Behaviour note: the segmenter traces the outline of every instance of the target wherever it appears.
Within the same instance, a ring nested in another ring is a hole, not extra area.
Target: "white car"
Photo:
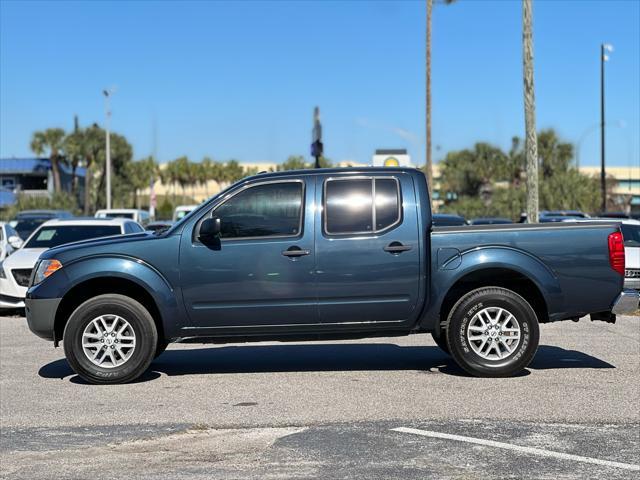
[[[173,216],[173,222],[175,222],[180,220],[193,210],[197,208],[199,206],[197,205],[180,205],[175,208]]]
[[[573,221],[583,222],[584,221],[595,222],[620,223],[620,226],[624,241],[625,251],[625,273],[624,288],[640,290],[640,221],[632,219],[602,218],[593,218],[586,220],[577,219],[566,220],[566,222]]]
[[[4,260],[9,255],[22,246],[22,241],[18,234],[10,224],[5,222],[0,222],[0,262]]]
[[[32,271],[41,253],[50,248],[69,243],[88,239],[122,234],[143,232],[144,228],[134,221],[122,218],[112,219],[59,219],[49,220],[36,229],[24,243],[23,247],[8,257],[0,263],[0,309],[24,308],[24,300],[29,284]]]
[[[144,226],[149,223],[150,219],[149,212],[144,210],[130,209],[100,209],[95,214],[95,218],[125,218],[133,220]]]

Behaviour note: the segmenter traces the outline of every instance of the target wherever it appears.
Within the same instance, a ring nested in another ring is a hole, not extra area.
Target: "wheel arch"
[[[147,290],[139,284],[129,279],[114,277],[96,277],[76,284],[64,295],[57,309],[54,322],[54,343],[62,339],[65,326],[70,316],[76,308],[89,299],[104,294],[120,294],[136,300],[148,310],[154,321],[158,334],[158,339],[166,339],[162,315],[155,300]]]
[[[451,310],[458,300],[468,293],[479,288],[492,286],[504,288],[513,291],[525,299],[533,308],[540,323],[546,323],[549,313],[547,302],[539,286],[528,276],[516,270],[502,267],[480,269],[469,272],[459,278],[447,291],[441,303],[439,314],[439,326],[445,325]]]
[[[540,259],[527,252],[509,246],[488,246],[469,249],[458,255],[459,263],[455,264],[449,259],[433,271],[431,282],[432,292],[430,304],[420,323],[420,331],[435,331],[439,336],[441,323],[445,322],[451,308],[460,297],[473,289],[490,286],[496,286],[513,290],[531,303],[541,323],[547,322],[550,318],[556,321],[563,314],[564,302],[560,281],[554,272]]]
[[[165,278],[152,267],[137,259],[118,257],[94,257],[80,260],[67,265],[59,271],[66,277],[62,282],[44,282],[41,286],[57,290],[48,296],[62,299],[55,313],[54,326],[54,342],[58,342],[62,338],[65,325],[70,315],[81,303],[100,294],[115,293],[127,296],[141,303],[153,317],[160,338],[168,340],[174,337],[183,318],[176,299],[176,293]]]

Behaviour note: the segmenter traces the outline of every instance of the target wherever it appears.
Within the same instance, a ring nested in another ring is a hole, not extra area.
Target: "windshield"
[[[94,238],[120,234],[121,230],[119,226],[101,225],[67,225],[63,226],[51,226],[41,228],[28,242],[24,248],[51,248],[68,243]]]
[[[625,247],[626,246],[640,247],[640,225],[621,224],[621,230],[623,235]]]
[[[113,212],[107,212],[109,213],[104,213],[99,216],[102,218],[121,218],[134,219],[134,213],[129,213],[121,212],[123,213]]]
[[[16,231],[22,240],[26,240],[31,234],[34,231],[41,225],[45,222],[49,220],[48,218],[34,218],[30,219],[19,220],[14,227]]]

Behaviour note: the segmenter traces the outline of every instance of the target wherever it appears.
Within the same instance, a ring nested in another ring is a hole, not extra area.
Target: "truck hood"
[[[13,269],[32,268],[34,267],[40,255],[48,249],[41,248],[34,248],[24,249],[24,248],[18,250],[6,258],[3,263],[5,267]]]
[[[153,232],[148,232],[144,232],[131,234],[110,236],[93,239],[84,240],[67,244],[52,248],[46,251],[41,258],[50,258],[65,257],[67,258],[79,256],[78,257],[91,253],[90,251],[94,249],[99,249],[103,251],[109,251],[111,247],[120,247],[130,243],[136,242],[153,240],[162,237],[153,234]]]

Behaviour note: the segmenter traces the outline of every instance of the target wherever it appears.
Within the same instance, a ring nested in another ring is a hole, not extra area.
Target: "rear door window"
[[[400,222],[401,214],[400,190],[398,180],[393,177],[376,178],[372,177],[361,178],[329,179],[325,183],[324,206],[324,230],[327,235],[346,235],[376,233],[386,230]]]

